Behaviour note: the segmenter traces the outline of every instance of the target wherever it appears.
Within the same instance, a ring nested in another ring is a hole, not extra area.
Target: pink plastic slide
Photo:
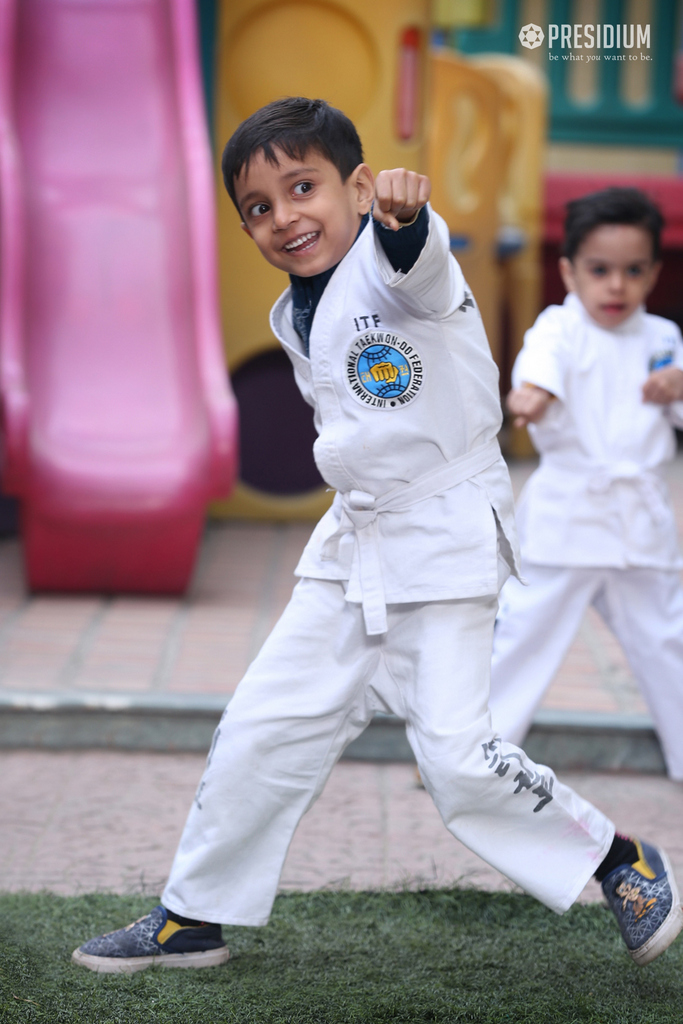
[[[229,493],[236,469],[236,406],[226,375],[219,325],[213,177],[201,92],[194,0],[0,0],[0,393],[2,416],[4,491],[20,498],[28,581],[35,590],[178,593],[187,585],[209,500]]]

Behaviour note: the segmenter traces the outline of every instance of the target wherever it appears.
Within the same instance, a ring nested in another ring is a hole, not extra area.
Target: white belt
[[[584,479],[589,492],[595,494],[607,494],[614,483],[627,482],[637,489],[655,524],[660,525],[669,520],[669,510],[665,496],[662,477],[656,470],[644,468],[630,461],[616,462],[610,465],[602,465],[595,463],[574,461],[570,458],[545,457],[545,466],[563,474],[571,474]]]
[[[322,553],[322,558],[335,558],[341,535],[355,529],[358,544],[360,581],[365,626],[368,635],[379,635],[387,632],[386,605],[379,553],[377,526],[377,517],[380,513],[401,511],[423,500],[440,494],[484,471],[502,458],[498,442],[496,438],[464,455],[420,476],[410,483],[399,486],[377,498],[366,492],[355,490],[340,494],[342,509],[339,527],[324,543]]]
[[[617,467],[595,472],[588,480],[588,489],[593,493],[606,494],[615,482],[629,482],[636,487],[655,524],[661,525],[668,520],[668,507],[665,499],[662,494],[662,479],[656,472],[628,466]]]

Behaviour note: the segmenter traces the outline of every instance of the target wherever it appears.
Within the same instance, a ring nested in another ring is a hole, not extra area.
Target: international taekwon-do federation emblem
[[[376,408],[398,408],[412,401],[420,391],[423,381],[423,369],[421,359],[414,345],[391,331],[371,330],[356,338],[352,344],[346,360],[346,381],[351,392],[362,404]]]

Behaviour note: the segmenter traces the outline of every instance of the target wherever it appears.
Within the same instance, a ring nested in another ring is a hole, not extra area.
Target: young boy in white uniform
[[[496,439],[501,420],[496,376],[479,315],[449,249],[447,226],[428,207],[429,179],[406,170],[383,171],[374,182],[352,122],[326,103],[295,98],[271,103],[241,124],[222,157],[225,182],[246,230],[268,262],[290,274],[291,285],[272,310],[271,325],[293,363],[297,384],[315,412],[317,466],[337,494],[302,556],[292,601],[240,684],[219,726],[160,906],[128,928],[89,941],[73,954],[76,962],[97,971],[134,971],[156,961],[168,966],[208,966],[228,959],[218,923],[261,926],[267,922],[288,847],[299,819],[318,797],[336,760],[379,710],[401,714],[427,788],[452,834],[560,914],[573,903],[592,874],[599,873],[632,957],[644,964],[666,948],[683,926],[683,915],[664,853],[616,834],[603,814],[492,732],[487,704],[492,635],[499,586],[516,567],[511,491]],[[627,895],[637,889],[648,909],[637,916]]]
[[[528,334],[515,366],[508,404],[519,425],[527,424],[542,461],[520,497],[518,514],[526,588],[512,582],[505,587],[495,632],[490,703],[495,730],[517,744],[524,739],[534,713],[576,633],[588,605],[593,604],[620,641],[654,717],[670,777],[683,780],[683,594],[675,519],[660,470],[675,454],[674,425],[683,426],[683,346],[677,324],[645,312],[643,304],[658,276],[661,213],[643,193],[633,189],[613,188],[575,200],[568,207],[565,252],[559,267],[569,293],[563,305],[546,308]]]

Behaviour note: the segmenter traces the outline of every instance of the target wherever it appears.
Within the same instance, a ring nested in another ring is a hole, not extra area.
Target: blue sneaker
[[[159,905],[148,914],[126,927],[89,940],[72,953],[72,962],[96,972],[105,973],[133,973],[154,965],[181,968],[197,968],[215,966],[228,961],[229,952],[222,939],[221,925],[204,923],[200,926],[183,926],[169,919],[165,908]]]
[[[651,962],[669,946],[683,928],[683,914],[674,877],[665,851],[633,838],[640,859],[633,864],[616,867],[602,882],[602,889],[609,905],[617,918],[624,941],[633,960],[641,966]]]

